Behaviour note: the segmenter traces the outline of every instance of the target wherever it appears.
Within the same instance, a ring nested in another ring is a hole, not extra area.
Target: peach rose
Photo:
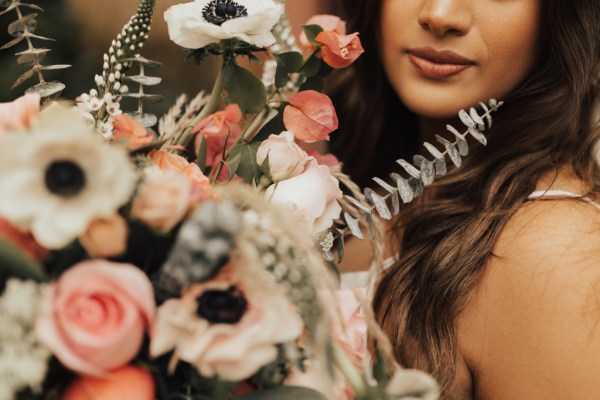
[[[239,123],[242,118],[241,108],[236,104],[229,104],[223,111],[219,111],[203,119],[194,126],[191,133],[193,134],[199,132],[206,137],[219,137],[226,136],[234,131],[240,131]]]
[[[11,102],[5,103],[0,103],[0,134],[13,129],[24,129],[30,127],[32,123],[36,120],[40,111],[40,96],[36,94],[27,94]]]
[[[342,35],[346,34],[346,22],[337,16],[325,14],[318,14],[320,15],[315,15],[308,20],[304,25],[317,25],[321,27],[325,31],[330,31],[335,32]],[[300,34],[299,40],[302,45],[307,48],[311,48],[314,47],[308,40],[304,32]]]
[[[323,94],[312,90],[306,90],[298,93],[289,100],[290,105],[285,107],[283,118],[285,127],[288,131],[292,131],[297,139],[309,143],[322,140],[329,140],[329,134],[338,128],[338,118],[334,107],[330,98]]]
[[[292,132],[287,131],[277,135],[270,135],[267,139],[262,142],[257,151],[256,158],[258,165],[262,165],[268,156],[269,170],[269,176],[275,182],[294,177],[300,174],[304,169],[305,164],[308,159],[307,153],[298,146],[294,140],[294,136]]]
[[[331,175],[329,167],[322,165],[318,165],[314,159],[310,159],[303,173],[295,177],[272,185],[267,188],[265,195],[276,203],[288,205],[294,210],[311,226],[314,233],[322,232],[332,226],[334,220],[340,217],[341,208],[337,200],[343,196],[339,186],[339,181]]]
[[[244,274],[244,267],[230,265],[223,268],[217,276],[211,280],[193,285],[186,290],[181,299],[171,299],[164,303],[159,309],[153,337],[150,346],[151,356],[157,357],[173,349],[177,358],[194,365],[201,375],[205,377],[219,376],[219,378],[230,381],[241,381],[256,373],[260,368],[276,360],[277,356],[277,344],[286,343],[297,339],[303,331],[303,325],[298,313],[279,287],[265,277],[256,276],[253,272]]]
[[[112,115],[113,121],[113,140],[118,141],[126,141],[131,149],[137,149],[152,142],[153,138],[152,133],[148,132],[146,128],[132,118],[124,114]]]
[[[63,400],[155,400],[155,385],[151,374],[145,369],[139,367],[127,366],[111,372],[104,377],[91,377],[87,376],[81,377],[71,383],[63,394]]]
[[[152,169],[147,171],[146,178],[140,187],[132,203],[131,214],[132,218],[137,219],[152,228],[165,233],[169,231],[183,219],[187,212],[191,200],[192,188],[191,182],[187,178],[180,174],[171,173],[167,174],[160,170]]]
[[[358,37],[358,33],[354,33],[349,35],[343,35],[333,32],[323,31],[316,36],[315,41],[322,44],[321,51],[321,55],[324,62],[333,68],[339,69],[348,67],[350,65],[364,52],[362,45]]]
[[[128,230],[126,221],[120,215],[116,214],[114,216],[104,219],[96,219],[89,225],[86,231],[79,239],[80,243],[91,257],[114,257],[122,254],[126,249]]]
[[[188,162],[185,158],[176,154],[169,153],[161,150],[153,150],[147,155],[163,172],[173,172],[182,174],[191,180],[190,181],[196,185],[203,186],[208,186],[210,182],[208,178],[204,175],[197,164]]]
[[[153,324],[155,312],[154,295],[152,285],[145,273],[132,265],[112,263],[104,260],[92,260],[82,262],[65,271],[56,282],[48,286],[44,294],[44,308],[36,324],[36,333],[40,341],[47,346],[64,365],[79,374],[101,376],[130,362],[137,354],[141,347],[145,332]]]

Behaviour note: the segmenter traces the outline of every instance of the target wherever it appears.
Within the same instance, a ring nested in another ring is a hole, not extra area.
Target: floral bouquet
[[[0,0],[0,15],[14,12],[17,18],[7,29],[14,38],[0,49],[28,44],[17,56],[17,62],[30,68],[16,80],[14,88],[35,77],[40,81],[14,102],[0,105],[0,265],[0,399],[351,399],[436,399],[436,383],[420,372],[400,370],[360,293],[337,292],[333,246],[342,257],[345,232],[362,237],[361,224],[377,231],[377,215],[388,219],[398,211],[399,201],[410,201],[445,170],[445,155],[456,164],[465,154],[466,134],[484,142],[485,120],[498,104],[491,101],[482,117],[474,110],[460,114],[468,130],[453,142],[439,138],[446,151],[427,145],[434,159],[416,158],[417,167],[398,160],[409,176],[392,175],[395,186],[376,179],[387,194],[368,189],[362,194],[341,172],[334,156],[305,151],[305,143],[327,140],[338,124],[335,108],[323,91],[324,80],[332,70],[347,67],[363,53],[358,33],[347,34],[344,22],[334,16],[315,16],[304,28],[298,49],[281,2],[270,0],[200,0],[171,7],[164,15],[172,41],[186,49],[188,58],[200,62],[211,56],[222,60],[211,95],[181,96],[161,119],[143,109],[145,104],[163,99],[148,90],[162,80],[147,73],[161,65],[140,55],[153,16],[154,0],[141,0],[138,10],[104,54],[102,72],[95,77],[96,88],[70,102],[59,97],[64,85],[57,81],[46,82],[44,74],[68,65],[42,65],[47,49],[34,47],[33,42],[48,39],[35,33],[37,5],[14,0]],[[367,330],[377,341],[379,350],[371,362],[366,353]],[[241,59],[263,64],[261,77],[241,65]],[[348,187],[344,196],[340,181]]]

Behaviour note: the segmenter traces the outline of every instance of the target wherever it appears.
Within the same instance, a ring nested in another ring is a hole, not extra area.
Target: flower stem
[[[330,344],[331,355],[334,363],[345,378],[347,382],[351,387],[356,398],[363,398],[369,395],[369,390],[365,379],[348,358],[344,351],[337,342],[333,341]]]
[[[224,64],[219,69],[215,84],[207,103],[202,109],[196,118],[195,117],[184,130],[175,144],[185,147],[189,144],[193,137],[190,133],[194,126],[203,119],[216,111],[224,87],[224,77],[223,70]]]

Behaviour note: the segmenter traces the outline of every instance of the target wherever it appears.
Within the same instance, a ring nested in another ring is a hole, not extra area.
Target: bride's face
[[[432,118],[444,118],[455,116],[458,110],[469,107],[491,98],[502,99],[521,82],[530,71],[537,58],[538,50],[541,0],[383,0],[381,12],[381,50],[384,67],[393,87],[407,107],[421,116]]]

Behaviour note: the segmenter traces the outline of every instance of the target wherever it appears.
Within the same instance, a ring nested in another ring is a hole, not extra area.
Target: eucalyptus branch
[[[32,39],[48,41],[52,41],[52,39],[34,34],[35,29],[37,25],[36,21],[37,13],[24,14],[21,8],[27,8],[42,12],[45,10],[35,4],[23,3],[19,0],[6,0],[0,3],[0,8],[6,8],[0,14],[2,15],[14,10],[19,18],[8,26],[8,34],[15,38],[3,45],[0,50],[8,49],[20,43],[24,40],[27,44],[27,50],[16,53],[18,64],[31,66],[29,70],[20,75],[11,87],[13,89],[35,75],[37,75],[39,83],[32,87],[28,88],[25,92],[38,94],[43,98],[58,96],[66,86],[58,81],[46,82],[43,75],[42,71],[47,70],[56,70],[68,68],[71,66],[66,64],[42,65],[41,62],[44,57],[51,50],[47,48],[36,48],[33,44]]]
[[[373,220],[374,210],[383,220],[390,220],[400,212],[400,202],[409,203],[423,194],[424,187],[432,184],[437,176],[443,176],[447,173],[446,156],[457,168],[461,166],[462,157],[468,156],[467,136],[470,136],[483,145],[487,145],[487,140],[483,132],[492,126],[492,112],[496,112],[503,103],[492,99],[487,104],[479,103],[485,112],[482,116],[473,107],[467,112],[461,109],[459,116],[461,122],[467,126],[467,130],[461,133],[449,124],[447,130],[454,135],[456,140],[452,142],[438,135],[436,137],[438,143],[444,146],[444,150],[440,151],[430,143],[425,143],[424,146],[433,158],[433,161],[419,155],[414,157],[414,166],[402,159],[396,161],[410,177],[406,178],[397,173],[393,173],[389,176],[396,185],[394,186],[379,178],[372,178],[376,183],[388,193],[380,196],[374,189],[367,188],[363,191],[368,204],[366,204],[349,195],[344,196],[358,211],[360,215],[356,218],[346,211],[343,215],[342,227],[334,229],[334,235],[336,239],[343,238],[349,231],[354,236],[360,239],[364,238],[361,228],[361,220],[366,217],[373,237],[375,232]],[[388,205],[388,201],[391,201],[391,210]]]

